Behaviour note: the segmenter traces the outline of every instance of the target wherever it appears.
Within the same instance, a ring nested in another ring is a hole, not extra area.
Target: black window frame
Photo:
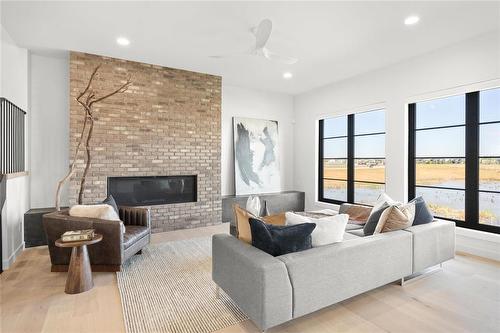
[[[479,193],[493,193],[500,194],[500,191],[479,190],[479,171],[480,167],[479,158],[500,158],[500,156],[480,156],[479,146],[480,144],[480,126],[483,124],[493,124],[500,123],[500,121],[480,122],[480,91],[474,91],[465,93],[465,125],[440,126],[435,128],[447,128],[465,126],[465,161],[465,187],[463,190],[458,188],[449,188],[450,190],[465,191],[465,216],[464,221],[451,218],[436,216],[438,218],[455,222],[456,226],[465,228],[493,233],[500,234],[500,227],[496,226],[479,223]],[[416,187],[443,188],[438,186],[418,186],[416,183],[416,161],[423,158],[416,156],[416,134],[419,129],[416,128],[417,103],[410,103],[408,106],[408,127],[409,131],[408,146],[408,202],[416,197]]]
[[[339,205],[343,203],[354,203],[362,205],[371,206],[366,203],[356,203],[354,194],[356,183],[367,184],[371,184],[386,185],[385,178],[385,163],[386,157],[367,158],[361,157],[355,157],[355,141],[356,137],[360,137],[376,135],[384,135],[384,143],[385,141],[385,127],[383,132],[375,132],[371,133],[355,134],[355,114],[347,114],[347,135],[324,137],[324,120],[329,118],[324,118],[319,120],[318,172],[318,201],[321,202]],[[360,181],[355,179],[355,159],[374,160],[384,160],[384,182]],[[347,158],[324,158],[324,140],[333,139],[337,139],[340,138],[347,138]],[[324,160],[347,160],[347,179],[327,178],[324,177]],[[347,190],[346,201],[327,198],[324,197],[324,180],[342,181],[347,183]],[[386,109],[380,108],[367,111],[365,112],[384,111]]]

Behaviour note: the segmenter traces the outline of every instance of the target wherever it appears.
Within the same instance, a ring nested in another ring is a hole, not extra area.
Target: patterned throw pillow
[[[284,254],[306,250],[312,248],[312,241],[311,234],[316,226],[314,223],[308,223],[286,226],[279,226],[267,224],[260,220],[255,218],[250,218],[249,220],[252,236],[252,245],[257,248],[271,255],[276,256],[284,255]]]
[[[412,225],[415,215],[415,202],[410,202],[404,205],[400,204],[396,205],[392,205],[385,209],[382,213],[380,217],[377,225],[374,231],[374,234],[382,233],[387,232],[404,229],[409,227]]]

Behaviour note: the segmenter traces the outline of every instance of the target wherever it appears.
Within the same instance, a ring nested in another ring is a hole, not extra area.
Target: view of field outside
[[[465,102],[465,94],[416,103],[416,145],[415,149],[416,159],[416,196],[422,195],[435,215],[460,220],[465,219]],[[480,91],[479,138],[479,223],[500,226],[500,88]],[[373,204],[380,193],[385,191],[385,185],[372,183],[385,183],[385,134],[385,114],[383,110],[355,114],[354,131],[354,149],[355,165],[354,170],[355,202]],[[343,201],[347,201],[347,116],[325,119],[324,124],[323,197]]]
[[[442,159],[440,160],[417,160],[416,169],[417,185],[430,186],[437,186],[455,188],[465,188],[465,165],[463,159]],[[417,187],[417,195],[423,195],[435,215],[464,220],[465,194],[463,190],[448,190],[431,188]],[[500,159],[480,159],[480,189],[500,191]],[[500,195],[492,193],[480,193],[480,222],[484,224],[496,225],[500,226]],[[385,166],[382,160],[361,160],[362,164],[357,164],[355,170],[355,179],[360,180],[378,182],[384,182],[385,172]],[[373,204],[380,193],[384,191],[383,185],[363,183],[363,187],[356,188],[356,202]],[[326,160],[324,164],[324,178],[347,179],[347,173],[346,160]],[[325,180],[325,197],[341,200],[346,200],[347,185],[346,181],[331,181]]]

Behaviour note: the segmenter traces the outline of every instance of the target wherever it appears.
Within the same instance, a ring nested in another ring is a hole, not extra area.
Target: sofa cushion
[[[428,207],[425,201],[422,196],[420,196],[410,201],[410,203],[415,203],[415,215],[413,223],[413,225],[417,225],[429,223],[433,221],[434,217],[432,213]]]
[[[366,236],[363,230],[364,229],[357,229],[355,230],[349,230],[347,233],[354,235],[358,237],[364,237]]]
[[[123,236],[124,242],[123,240],[124,249],[128,248],[132,245],[138,240],[148,235],[149,234],[149,230],[147,227],[143,226],[127,225],[129,226],[126,226],[125,232]]]
[[[354,230],[358,230],[363,228],[363,225],[361,225],[354,223],[350,223],[350,222],[346,225],[346,229],[344,230],[349,231]]]
[[[343,236],[343,240],[346,241],[347,241],[360,238],[361,237],[348,232],[345,232]]]
[[[288,212],[286,214],[286,225],[295,225],[305,223],[315,223],[316,225],[311,235],[312,239],[312,246],[314,247],[326,245],[342,241],[349,216],[346,214],[342,214],[319,218],[312,218]]]
[[[271,255],[276,256],[299,251],[306,250],[312,248],[311,234],[316,226],[314,223],[306,223],[288,226],[278,226],[266,223],[256,218],[250,218],[249,220],[252,236],[252,245]]]

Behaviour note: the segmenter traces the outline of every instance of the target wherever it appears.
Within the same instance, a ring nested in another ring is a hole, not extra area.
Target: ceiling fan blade
[[[264,47],[268,40],[270,36],[272,29],[272,24],[271,20],[267,19],[263,19],[259,24],[255,30],[254,35],[255,33],[256,41],[256,49],[261,49]]]
[[[297,58],[286,56],[279,55],[265,48],[263,48],[262,53],[264,57],[270,60],[278,62],[289,65],[295,64],[298,60]]]

